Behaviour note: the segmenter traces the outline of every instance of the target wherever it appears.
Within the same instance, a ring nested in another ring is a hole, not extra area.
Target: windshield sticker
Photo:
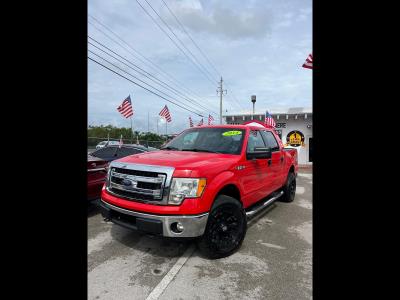
[[[224,136],[230,136],[241,135],[242,133],[242,131],[228,131],[221,134]]]

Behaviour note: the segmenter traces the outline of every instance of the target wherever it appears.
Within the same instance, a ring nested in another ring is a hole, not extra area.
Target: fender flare
[[[232,185],[236,186],[239,191],[240,195],[241,198],[242,196],[242,192],[240,186],[240,185],[235,178],[235,174],[231,171],[224,171],[216,176],[208,187],[211,192],[210,192],[209,196],[212,201],[210,201],[209,205],[208,210],[210,210],[215,201],[216,197],[221,190],[226,186],[228,185]],[[242,200],[238,199],[237,200],[241,202],[241,201]]]

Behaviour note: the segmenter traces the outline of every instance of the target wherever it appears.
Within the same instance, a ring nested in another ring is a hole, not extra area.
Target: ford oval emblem
[[[123,179],[122,182],[122,183],[124,186],[128,186],[132,185],[132,182],[131,181],[127,179]]]

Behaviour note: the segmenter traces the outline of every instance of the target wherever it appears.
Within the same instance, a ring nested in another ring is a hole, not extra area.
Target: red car
[[[198,127],[187,129],[159,150],[130,156],[111,162],[106,183],[101,192],[101,210],[104,218],[125,227],[163,236],[176,238],[183,237],[197,238],[199,247],[205,255],[214,258],[228,256],[239,248],[245,236],[248,219],[277,199],[286,202],[294,201],[296,186],[296,177],[298,169],[296,149],[284,149],[283,144],[274,130],[255,123],[246,125],[227,125]]]
[[[87,197],[89,201],[94,200],[100,198],[101,190],[106,180],[107,170],[108,166],[108,162],[102,159],[89,155],[88,154],[87,165],[87,180],[88,184],[87,191]]]

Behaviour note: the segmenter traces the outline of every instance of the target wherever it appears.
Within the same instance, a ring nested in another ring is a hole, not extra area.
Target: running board
[[[284,192],[282,191],[279,192],[279,193],[268,200],[262,204],[260,205],[258,205],[253,209],[247,212],[246,211],[246,216],[249,217],[253,216],[254,215],[258,212],[265,208],[270,204],[282,196]]]

